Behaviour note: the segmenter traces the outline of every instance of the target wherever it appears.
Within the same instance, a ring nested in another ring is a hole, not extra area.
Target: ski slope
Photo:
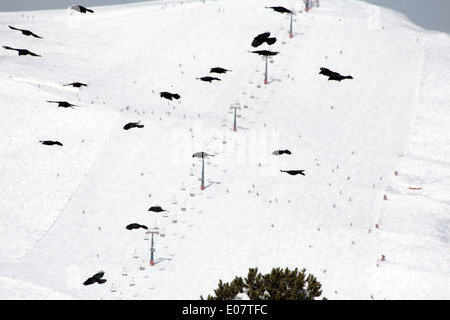
[[[263,274],[275,267],[304,268],[322,283],[323,296],[329,299],[449,299],[449,280],[450,204],[449,83],[450,49],[450,35],[421,29],[396,12],[353,0],[324,0],[306,14],[301,1],[252,0],[160,1],[92,8],[96,12],[85,15],[69,10],[0,13],[0,45],[29,49],[43,57],[18,56],[15,51],[0,50],[0,189],[0,299],[198,299],[212,293],[220,279],[227,282],[256,266]],[[280,52],[268,62],[268,85],[263,84],[265,61],[253,53],[250,43],[257,34],[268,31],[278,39],[274,45],[258,47]],[[154,237],[154,266],[149,266],[151,241],[144,229],[126,230],[124,226],[135,222],[160,229]],[[318,74],[321,66],[355,78],[336,83]],[[289,17],[264,7],[282,5],[295,11],[292,39],[289,35]],[[201,150],[215,155],[205,160],[205,190],[200,190],[201,161],[191,156]],[[85,279],[104,269],[106,284],[82,286]],[[27,38],[7,25],[31,30],[45,39]],[[78,106],[73,109],[58,108],[46,100],[66,100]],[[159,91],[179,92],[181,99],[170,101],[160,98]],[[209,68],[218,66],[233,70],[223,75],[209,74]],[[141,121],[145,128],[122,130],[125,123]],[[305,176],[290,176],[279,170],[305,169]],[[40,145],[39,140],[59,140],[64,147]],[[62,85],[78,80],[90,86],[76,89]],[[230,106],[239,106],[235,133]],[[202,82],[196,78],[215,75],[222,81]],[[290,149],[291,155],[272,156],[276,149]],[[148,212],[148,208],[160,205],[168,212]]]

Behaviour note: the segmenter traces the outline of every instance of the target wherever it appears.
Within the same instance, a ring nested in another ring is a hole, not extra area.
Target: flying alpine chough
[[[23,35],[28,36],[33,36],[33,37],[42,39],[42,37],[41,37],[29,30],[16,28],[12,26],[9,25],[9,27],[10,29],[20,31]]]

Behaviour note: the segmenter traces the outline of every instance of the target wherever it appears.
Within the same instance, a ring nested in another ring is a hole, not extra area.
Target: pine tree
[[[215,293],[218,300],[232,300],[237,294],[233,289],[228,283],[223,284],[222,280],[219,281],[218,289],[214,290]]]
[[[250,300],[313,300],[322,294],[321,285],[317,280],[316,277],[311,274],[306,275],[306,270],[303,268],[300,272],[297,267],[291,271],[287,268],[283,269],[274,267],[270,273],[263,275],[259,273],[257,268],[250,268],[246,278],[237,277],[229,284],[219,280],[218,289],[214,290],[215,296],[208,295],[208,300],[234,300],[239,293],[246,293]]]
[[[264,298],[264,284],[262,275],[259,273],[257,268],[250,268],[247,277],[244,282],[243,286],[246,290],[250,300],[263,300]]]
[[[233,300],[238,294],[243,292],[243,287],[244,283],[242,278],[240,277],[236,277],[230,284],[227,283],[223,283],[222,280],[219,280],[218,289],[214,289],[215,296],[208,295],[207,299],[210,300]],[[203,296],[199,297],[203,300]]]

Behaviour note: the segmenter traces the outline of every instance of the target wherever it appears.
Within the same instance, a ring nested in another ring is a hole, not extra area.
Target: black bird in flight
[[[196,78],[202,81],[209,82],[211,83],[214,79],[215,80],[221,81],[221,79],[214,77],[208,76],[204,76],[206,77]]]
[[[208,156],[213,156],[214,158],[214,155],[209,154],[205,152],[197,152],[192,155],[193,159],[195,157],[204,158]]]
[[[157,212],[159,212],[168,211],[163,209],[159,206],[153,206],[149,208],[148,211]]]
[[[168,100],[172,100],[173,98],[178,100],[180,97],[180,95],[176,93],[164,92],[160,92],[160,97],[168,99]]]
[[[272,7],[267,7],[265,8],[272,9],[277,12],[282,13],[291,13],[291,14],[294,12],[284,7],[280,6],[274,6]]]
[[[231,70],[229,70],[219,67],[214,67],[210,69],[210,73],[216,73],[223,74],[227,72],[231,72]]]
[[[107,281],[106,279],[102,279],[104,275],[104,271],[100,271],[94,275],[86,280],[86,281],[82,284],[86,286],[89,285],[96,283],[102,284],[106,282]]]
[[[77,106],[66,101],[51,101],[47,100],[47,102],[52,103],[58,103],[58,107],[69,108],[69,107],[73,109],[74,109],[73,106]]]
[[[43,141],[39,141],[41,144],[46,145],[56,145],[63,146],[63,144],[62,143],[58,141],[45,140]]]
[[[148,227],[147,226],[136,223],[133,223],[128,225],[127,224],[126,229],[128,229],[129,230],[142,228],[144,229],[148,229]]]
[[[274,37],[270,37],[270,32],[266,32],[258,35],[254,38],[251,44],[253,47],[257,47],[263,44],[264,43],[268,43],[266,44],[271,45],[275,43],[276,42],[276,38]]]
[[[258,50],[254,51],[249,51],[250,53],[254,53],[265,56],[273,56],[278,54],[280,52],[274,52],[267,50]]]
[[[350,75],[346,76],[343,76],[339,74],[334,74],[329,76],[328,80],[333,80],[338,81],[340,82],[341,80],[348,79],[352,79],[354,78]]]
[[[279,155],[286,154],[290,155],[292,153],[288,150],[277,150],[272,153],[274,155]]]
[[[9,25],[9,28],[14,30],[21,31],[22,34],[26,36],[33,36],[33,37],[42,39],[43,38],[34,33],[28,30],[16,28],[12,26]]]
[[[280,170],[281,172],[285,172],[289,174],[290,175],[295,175],[299,174],[305,176],[304,171],[306,170]]]
[[[30,51],[26,49],[20,49],[12,48],[8,46],[3,46],[3,48],[9,50],[13,50],[18,51],[18,55],[20,56],[25,55],[29,55],[38,57],[42,57],[41,56]]]
[[[124,130],[128,130],[132,128],[142,128],[145,126],[140,124],[140,121],[136,122],[131,122],[127,124],[123,127]]]
[[[63,85],[64,86],[69,86],[78,87],[78,88],[83,86],[87,87],[89,85],[79,82],[74,82],[72,83],[71,83]]]
[[[321,66],[319,74],[321,74],[328,77],[328,80],[332,80],[339,81],[339,82],[344,79],[353,79],[353,77],[351,76],[343,76],[340,74],[329,69],[322,67]]]
[[[71,7],[72,9],[78,11],[82,13],[91,12],[89,13],[94,13],[94,11],[90,9],[84,7],[80,5],[76,5]]]

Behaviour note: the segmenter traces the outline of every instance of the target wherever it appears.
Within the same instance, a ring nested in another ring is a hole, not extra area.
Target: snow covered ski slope
[[[275,267],[304,268],[322,283],[323,297],[330,299],[449,299],[450,274],[450,140],[450,100],[449,79],[450,35],[422,30],[399,13],[353,0],[325,0],[305,13],[302,1],[251,0],[159,1],[93,8],[94,14],[69,10],[0,13],[0,45],[31,50],[42,57],[18,56],[16,51],[0,49],[0,299],[195,299],[212,294],[220,279],[227,282],[256,266],[263,274]],[[151,235],[144,229],[125,229],[132,222],[160,231],[154,235],[154,265],[150,266]],[[278,41],[255,48],[250,45],[255,36],[268,31]],[[265,8],[278,5],[294,10],[293,37],[289,37],[290,17]],[[319,74],[321,66],[354,78],[337,82]],[[265,59],[249,51],[258,50],[280,52],[268,59],[268,84],[264,84]],[[84,281],[102,269],[107,283],[83,286]],[[200,189],[202,162],[192,154],[202,151],[215,156],[204,158],[205,189]],[[7,26],[31,30],[41,38],[27,37]],[[76,106],[65,109],[47,101],[67,101]],[[159,92],[179,93],[180,99],[166,100]],[[232,70],[223,74],[209,73],[212,66]],[[305,175],[290,175],[279,170],[304,170]],[[129,122],[138,122],[143,128],[122,129]],[[198,79],[206,75],[221,79],[209,83]],[[76,81],[87,83],[88,87],[63,86]],[[63,146],[40,144],[45,140],[60,141]],[[272,155],[273,151],[287,149],[292,154]],[[151,206],[162,206],[163,212],[147,211]],[[236,132],[232,107],[236,107]]]

